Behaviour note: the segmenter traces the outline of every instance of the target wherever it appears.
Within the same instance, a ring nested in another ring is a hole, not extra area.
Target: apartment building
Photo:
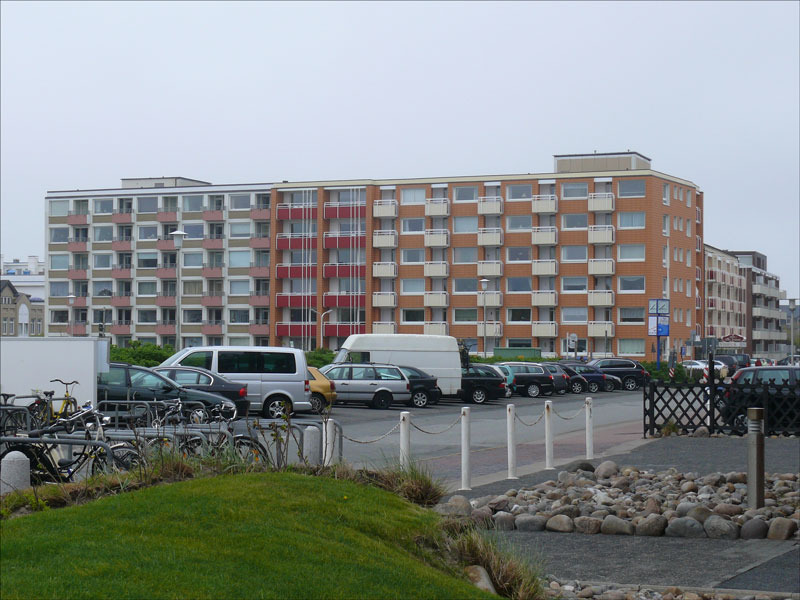
[[[44,299],[32,297],[21,291],[10,281],[3,278],[0,282],[0,321],[1,325],[0,332],[0,337],[21,337],[40,336],[44,335]]]
[[[540,347],[546,357],[567,354],[570,334],[576,334],[578,355],[621,355],[647,359],[655,356],[655,336],[648,335],[647,299],[671,299],[670,332],[664,347],[681,347],[703,332],[702,192],[690,181],[652,170],[650,159],[634,151],[625,153],[556,156],[553,173],[376,180],[314,181],[223,186],[179,178],[124,181],[120,189],[48,192],[48,317],[51,332],[97,333],[99,324],[122,345],[133,339],[183,346],[201,344],[271,344],[337,348],[352,332],[446,334],[464,339],[475,352],[490,352],[495,346]]]
[[[725,347],[746,349],[748,334],[748,274],[735,255],[706,244],[704,248],[705,252],[705,337],[729,340],[720,342],[720,346]]]

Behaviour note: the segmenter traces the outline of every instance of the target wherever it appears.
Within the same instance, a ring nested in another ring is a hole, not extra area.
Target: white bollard
[[[548,470],[554,469],[553,464],[553,443],[551,426],[552,416],[552,401],[548,399],[545,403],[544,423],[545,421],[545,448],[546,452],[545,461],[545,468]]]
[[[517,462],[516,455],[515,424],[515,405],[510,403],[507,407],[507,437],[508,459],[508,479],[517,479],[516,472],[516,466]]]
[[[406,469],[410,466],[410,412],[406,411],[402,411],[400,414],[400,462],[401,468]]]
[[[470,407],[462,407],[461,414],[461,459],[462,481],[460,490],[467,491],[471,490],[470,461]]]
[[[593,402],[591,397],[586,397],[585,402],[585,424],[586,446],[586,459],[590,460],[594,459],[593,442],[593,421],[592,410]]]
[[[334,460],[335,446],[336,439],[335,424],[332,420],[327,420],[324,425],[323,434],[323,466],[330,466]]]
[[[31,487],[30,478],[30,462],[27,456],[21,452],[17,451],[12,451],[5,456],[0,464],[0,495],[17,490],[27,489]]]
[[[304,429],[303,444],[303,455],[309,465],[316,466],[319,464],[321,455],[321,431],[317,427],[309,426]]]
[[[706,408],[707,414],[706,425],[710,431],[712,426],[711,419],[711,403],[710,399],[706,401]]]

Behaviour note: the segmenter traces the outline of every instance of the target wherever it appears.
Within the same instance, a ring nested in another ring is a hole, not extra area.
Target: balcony
[[[225,211],[222,209],[204,209],[202,212],[202,220],[208,222],[222,222],[225,218]]]
[[[532,197],[532,212],[536,214],[555,214],[558,210],[558,199],[556,195],[536,195]]]
[[[89,295],[88,292],[75,292],[75,297],[72,306],[75,308],[86,307],[88,303],[88,299]]]
[[[223,327],[223,321],[219,320],[211,320],[209,321],[203,321],[201,328],[201,333],[204,335],[221,335]]]
[[[769,286],[761,284],[755,284],[755,282],[752,286],[752,295],[760,295],[782,299],[785,298],[785,292],[776,287]]]
[[[280,322],[276,324],[276,335],[282,337],[286,336],[293,337],[309,337],[316,338],[317,332],[317,325],[314,323]]]
[[[131,320],[117,320],[108,325],[108,332],[113,335],[126,335],[131,333]]]
[[[278,293],[276,296],[276,306],[280,308],[285,307],[297,308],[308,307],[316,308],[317,302],[317,298],[316,293],[307,294],[301,293]]]
[[[88,223],[88,213],[84,211],[69,211],[67,218],[67,225],[83,225]]]
[[[395,230],[375,230],[373,233],[373,248],[396,248],[398,244],[398,232]]]
[[[366,264],[350,263],[326,263],[323,267],[323,278],[344,277],[356,277],[361,278],[366,277]],[[316,272],[316,267],[313,271]]]
[[[261,249],[268,249],[270,244],[270,240],[269,236],[265,234],[261,234],[257,233],[257,234],[249,238],[248,245],[250,248]]]
[[[202,248],[207,249],[223,249],[225,236],[226,235],[218,233],[205,236],[202,241]]]
[[[752,316],[755,318],[779,319],[783,318],[783,312],[780,310],[759,306],[752,306]]]
[[[156,306],[163,307],[172,307],[176,306],[176,296],[175,292],[159,292],[159,294],[156,298]]]
[[[534,321],[532,324],[532,337],[538,337],[553,338],[558,336],[558,326],[557,322],[551,321]]]
[[[588,290],[587,305],[590,306],[614,306],[614,292],[607,290]]]
[[[477,337],[502,337],[503,333],[503,326],[501,322],[497,321],[489,321],[485,323],[479,322],[477,326]]]
[[[355,323],[341,322],[339,323],[325,323],[323,327],[323,335],[327,337],[346,337],[350,335],[366,333],[366,325],[362,323]]]
[[[327,249],[348,248],[362,248],[366,247],[366,232],[360,232],[324,232],[323,246]]]
[[[208,307],[222,307],[225,303],[225,296],[223,292],[205,292],[201,299],[201,305]]]
[[[478,233],[477,242],[479,246],[502,246],[503,242],[503,228],[479,228]]]
[[[599,226],[589,226],[588,231],[588,242],[591,244],[613,244],[615,240],[615,228],[611,225],[601,225]]]
[[[372,323],[372,333],[377,334],[397,334],[397,323],[394,321],[377,321]]]
[[[493,308],[502,307],[503,303],[503,294],[499,291],[487,291],[485,292],[478,292],[477,303],[478,306]]]
[[[269,306],[269,293],[261,291],[250,292],[249,301],[249,305],[256,307],[265,307]]]
[[[606,337],[613,338],[615,334],[614,323],[610,321],[588,321],[588,337]]]
[[[449,238],[451,233],[446,229],[429,229],[424,231],[424,247],[449,247],[450,243]]]
[[[317,204],[289,204],[283,203],[277,205],[277,220],[294,220],[298,219],[311,220],[317,220]]]
[[[589,275],[595,275],[602,276],[613,275],[615,272],[615,263],[614,259],[590,259],[588,263],[588,271]]]
[[[178,221],[178,215],[177,211],[169,210],[159,210],[157,214],[157,221],[163,223],[173,223]]]
[[[532,260],[532,275],[537,276],[554,276],[558,274],[559,268],[559,264],[557,260],[553,259],[545,259],[541,260]]]
[[[278,233],[276,237],[276,247],[278,250],[301,249],[317,249],[317,233]]]
[[[325,219],[339,219],[362,218],[366,218],[366,203],[354,203],[324,202],[323,214]]]
[[[706,299],[706,307],[711,310],[715,310],[720,305],[719,302],[719,298],[714,296],[707,296]]]
[[[253,220],[264,221],[270,219],[270,210],[269,206],[257,206],[250,209],[249,218]]]
[[[118,293],[111,296],[111,306],[118,307],[131,307],[131,292],[124,292],[122,293]]]
[[[425,217],[445,217],[450,215],[450,200],[447,198],[427,198],[425,204]]]
[[[177,275],[177,270],[176,266],[172,265],[158,265],[156,272],[156,277],[160,279],[176,279]]]
[[[448,335],[448,323],[443,321],[428,321],[423,323],[423,333],[426,335],[440,335],[444,336]]]
[[[156,243],[156,248],[159,250],[169,251],[170,250],[175,250],[175,246],[173,237],[169,235],[164,236],[160,236]]]
[[[531,292],[532,296],[532,306],[542,306],[549,307],[558,305],[558,292],[551,290],[539,290]]]
[[[132,265],[113,265],[111,270],[111,274],[112,278],[117,279],[132,279]]]
[[[394,292],[373,292],[372,297],[372,304],[373,308],[395,308],[397,305],[397,294]]]
[[[531,229],[532,241],[532,245],[556,245],[558,238],[558,229],[554,226],[545,226],[543,227],[534,227]]]
[[[449,273],[449,266],[447,262],[441,261],[436,262],[426,262],[424,265],[424,276],[426,277],[437,278],[448,277]]]
[[[224,264],[220,263],[210,264],[204,263],[201,271],[201,275],[206,278],[210,278],[217,279],[222,278],[223,274],[223,270]]]
[[[67,273],[67,277],[72,280],[84,280],[88,279],[88,275],[89,271],[87,268],[75,268],[74,266],[69,269]]]
[[[477,210],[479,215],[499,215],[503,214],[503,198],[499,196],[489,196],[487,197],[479,197],[478,199]]]
[[[269,278],[270,274],[270,269],[269,264],[257,263],[250,263],[249,273],[248,273],[250,277],[259,278]]]
[[[615,209],[615,197],[613,193],[594,193],[589,194],[588,203],[588,210],[596,212],[613,212]]]
[[[392,199],[383,199],[377,200],[373,203],[373,218],[397,218],[398,214],[398,204],[396,200]]]
[[[112,223],[117,223],[124,224],[133,222],[132,208],[123,208],[121,209],[115,209],[113,213],[111,219]]]
[[[338,308],[365,307],[365,292],[328,292],[323,295],[323,306],[327,308]]]
[[[478,261],[477,276],[480,277],[500,277],[503,273],[503,263],[500,261]]]
[[[111,246],[112,251],[121,251],[123,252],[132,250],[132,241],[131,236],[117,236],[112,239]],[[170,249],[174,248],[174,245],[172,248],[168,248]]]
[[[397,277],[398,271],[398,264],[395,262],[373,262],[373,278],[393,278]]]
[[[176,334],[176,326],[174,321],[163,321],[155,325],[155,333],[158,335],[172,335]]]
[[[448,293],[443,291],[429,291],[424,293],[424,307],[440,308],[447,307],[449,303]]]
[[[297,278],[316,279],[317,275],[317,268],[316,264],[303,264],[281,263],[276,266],[276,275],[278,279]]]
[[[786,332],[782,331],[775,330],[759,329],[752,329],[752,336],[753,340],[762,340],[766,341],[770,340],[783,341],[787,339]]]
[[[86,252],[88,245],[88,239],[84,238],[69,238],[67,245],[67,250],[71,252]]]
[[[269,336],[269,324],[265,322],[257,322],[255,323],[250,323],[248,327],[248,331],[251,335],[262,336]]]

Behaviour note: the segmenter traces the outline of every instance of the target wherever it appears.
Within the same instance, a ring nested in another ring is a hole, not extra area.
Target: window
[[[627,197],[644,197],[646,194],[646,184],[645,180],[621,180],[618,184],[618,197],[622,198]]]
[[[689,279],[685,279],[686,283],[685,287],[686,291],[686,295],[687,297],[691,297],[691,291],[692,289],[690,283],[691,280]]]
[[[531,262],[531,246],[524,246],[522,247],[507,247],[507,262]]]
[[[137,296],[157,296],[157,281],[139,281],[137,284]]]
[[[93,241],[98,242],[111,242],[113,238],[113,226],[95,226],[93,229]]]
[[[507,323],[529,323],[531,320],[532,310],[529,308],[507,308]]]
[[[94,199],[94,214],[111,214],[113,211],[113,199]]]
[[[477,202],[478,192],[478,188],[473,186],[467,187],[454,187],[454,202]]]
[[[188,212],[197,212],[203,210],[203,196],[197,195],[191,196],[183,196],[183,211]]]
[[[423,323],[424,321],[425,309],[402,309],[401,314],[402,322],[407,323]]]
[[[112,254],[95,254],[93,257],[93,268],[98,269],[107,269],[111,268],[112,262]]]
[[[667,215],[663,215],[662,220],[662,234],[665,236],[669,237],[670,233],[670,229],[669,216]]]
[[[250,284],[249,280],[230,280],[230,295],[249,295],[250,291]]]
[[[588,229],[588,214],[564,214],[562,217],[562,229],[569,230],[573,230]]]
[[[416,278],[414,279],[403,279],[401,284],[402,294],[423,294],[425,290],[425,280],[421,278]]]
[[[402,221],[402,233],[422,233],[424,230],[425,222],[425,218],[403,218]]]
[[[202,280],[190,280],[186,281],[183,281],[183,295],[202,295],[203,291],[202,285]]]
[[[577,351],[578,354],[585,354],[587,351],[587,338],[578,338],[577,343],[575,348],[572,348],[569,346],[568,339],[562,337],[561,342],[561,351],[562,355],[572,355]]]
[[[183,312],[183,323],[202,323],[202,309],[185,309]],[[185,362],[180,364],[186,364]]]
[[[230,223],[230,238],[247,238],[251,236],[250,223]]]
[[[586,293],[588,288],[587,276],[561,276],[562,292],[567,293]]]
[[[158,252],[137,252],[137,268],[144,269],[153,269],[157,267],[158,261]]]
[[[588,197],[588,183],[574,182],[567,183],[562,183],[561,189],[562,199],[568,200],[569,199],[584,199]]]
[[[691,237],[691,221],[690,219],[686,219],[686,230],[685,228],[686,237]]]
[[[51,310],[51,323],[55,324],[59,324],[68,323],[69,318],[67,310]]]
[[[230,197],[230,208],[233,210],[249,210],[251,207],[251,201],[250,194],[232,194]]]
[[[454,217],[453,222],[454,220],[453,233],[477,233],[478,229],[478,216],[462,216],[460,217]]]
[[[645,339],[618,339],[618,355],[645,355]]]
[[[229,251],[228,255],[229,263],[229,268],[250,267],[250,262],[251,254],[249,250],[243,251]]]
[[[509,200],[524,200],[532,198],[532,184],[513,184],[506,187],[507,194]]]
[[[424,249],[418,248],[411,249],[401,249],[401,262],[404,264],[417,264],[424,263],[425,252]]]
[[[65,243],[68,241],[69,233],[69,227],[54,227],[50,229],[50,243]]]
[[[578,246],[566,245],[561,247],[562,253],[562,262],[586,262],[588,254],[587,246]]]
[[[137,312],[137,323],[156,323],[157,319],[157,311],[154,309],[138,309]]]
[[[644,307],[619,307],[619,324],[632,324],[641,325],[645,323],[645,311]]]
[[[478,249],[475,247],[457,247],[453,249],[453,264],[461,264],[478,263]]]
[[[645,244],[620,244],[618,247],[618,257],[619,261],[645,261]]]
[[[92,295],[102,297],[108,297],[112,296],[113,292],[113,282],[111,281],[94,280],[93,283]]]
[[[645,228],[645,212],[620,212],[618,216],[618,225],[620,229],[641,229]]]
[[[619,293],[643,293],[645,290],[645,276],[618,276],[619,288]]]
[[[249,324],[249,317],[250,313],[249,309],[229,309],[229,322],[232,324]]]
[[[691,208],[692,202],[692,189],[691,191],[690,189],[686,191],[686,202],[687,208]]]
[[[191,268],[194,267],[202,267],[203,261],[203,257],[202,253],[196,252],[192,252],[183,254],[183,266]]]
[[[529,338],[508,338],[507,342],[507,346],[511,348],[532,348],[532,340]]]
[[[50,297],[65,297],[69,295],[69,282],[51,281],[50,284]]]
[[[454,293],[477,293],[478,287],[478,280],[475,278],[455,278],[453,281],[453,289]]]
[[[68,215],[69,207],[69,200],[50,200],[50,217],[63,217]]]
[[[158,226],[139,226],[138,231],[138,240],[154,240],[158,239]],[[96,230],[99,228],[95,228]]]
[[[526,215],[510,215],[506,217],[506,231],[526,231],[531,229],[532,225],[532,217],[531,213]]]
[[[669,195],[670,191],[670,185],[668,184],[663,184],[662,193],[662,202],[665,206],[670,204],[670,199]]]
[[[473,323],[477,322],[478,316],[478,312],[477,308],[453,308],[453,323]]]
[[[187,234],[185,239],[202,239],[204,234],[204,228],[203,224],[185,224],[183,227],[183,231]]]
[[[156,213],[158,209],[158,197],[141,197],[137,199],[137,205],[139,213]]]
[[[425,188],[411,188],[401,190],[401,204],[405,205],[424,204],[425,202]]]
[[[586,323],[588,320],[588,307],[561,307],[561,323]]]
[[[531,292],[532,290],[531,277],[508,277],[506,281],[507,285],[507,293],[514,293]]]
[[[50,255],[50,270],[64,270],[69,269],[69,261],[70,257],[66,254],[62,254],[58,255]]]

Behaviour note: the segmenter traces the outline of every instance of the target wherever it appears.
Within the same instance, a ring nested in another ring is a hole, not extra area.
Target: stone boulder
[[[676,510],[678,517],[686,517],[691,509],[699,505],[693,502],[680,502],[676,508]]]
[[[698,521],[689,517],[678,517],[671,521],[665,530],[665,535],[671,537],[700,538],[707,537],[703,525]]]
[[[571,505],[562,506],[552,511],[552,516],[561,515],[565,515],[573,519],[574,519],[580,516],[580,510],[578,506],[573,505],[569,504]]]
[[[640,536],[662,536],[668,524],[667,518],[662,515],[653,513],[649,515],[635,526],[635,535]]]
[[[730,517],[741,514],[745,511],[742,506],[733,504],[725,503],[720,504],[716,505],[713,512],[722,515]]]
[[[790,519],[783,517],[775,517],[770,523],[767,538],[774,540],[788,540],[797,530],[797,523]]]
[[[575,530],[577,533],[588,534],[596,534],[600,533],[603,521],[601,519],[585,516],[581,516],[574,519]]]
[[[699,505],[689,510],[686,516],[694,519],[701,523],[701,524],[705,522],[707,518],[714,514],[713,512],[706,507],[701,505]]]
[[[597,479],[608,479],[614,476],[619,472],[619,468],[615,462],[609,460],[601,463],[594,469],[594,473]]]
[[[718,515],[711,515],[704,521],[703,526],[707,536],[714,539],[728,539],[733,540],[739,538],[739,526],[736,524]]]
[[[515,518],[515,526],[518,531],[544,531],[548,519],[547,517],[530,515],[520,515]]]
[[[470,519],[478,526],[481,527],[488,528],[490,523],[492,523],[492,511],[486,506],[474,509],[470,515]]]
[[[505,511],[509,506],[509,499],[506,495],[501,495],[488,502],[487,506],[494,512]]]
[[[515,520],[515,516],[508,512],[503,511],[499,511],[492,516],[492,521],[493,519],[495,529],[503,531],[509,531],[514,530]]]
[[[479,565],[472,565],[465,568],[465,571],[472,584],[479,589],[486,591],[493,595],[497,594],[496,590],[492,583],[489,575],[485,568]]]
[[[601,533],[609,535],[634,535],[635,529],[632,523],[613,515],[608,515],[603,521],[601,527]]]
[[[574,531],[574,524],[572,519],[565,515],[556,515],[547,520],[546,529],[549,531],[564,533],[570,533]]]

